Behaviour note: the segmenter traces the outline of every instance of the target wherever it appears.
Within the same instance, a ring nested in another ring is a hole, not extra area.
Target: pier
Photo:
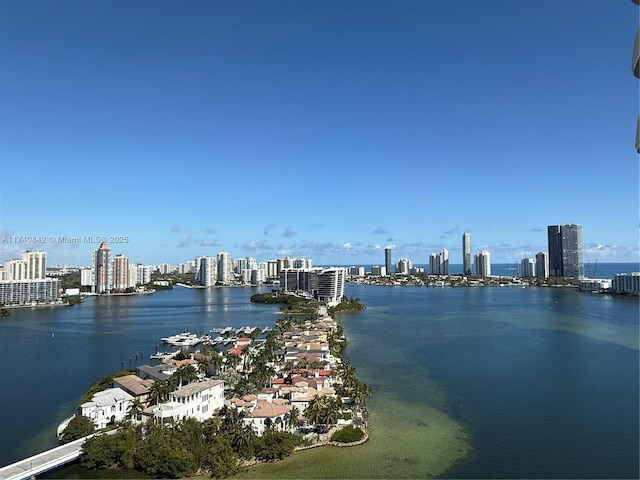
[[[0,480],[20,480],[33,478],[42,473],[59,467],[65,464],[76,460],[80,455],[84,441],[94,435],[90,435],[61,446],[55,447],[46,451],[27,458],[15,463],[0,468]]]

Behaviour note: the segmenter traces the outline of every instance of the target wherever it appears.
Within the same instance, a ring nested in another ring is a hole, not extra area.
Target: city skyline
[[[0,20],[1,97],[0,238],[0,262],[17,257],[25,250],[46,250],[48,265],[83,266],[104,239],[115,255],[123,253],[138,264],[177,263],[227,250],[236,258],[313,258],[316,265],[383,265],[385,247],[392,246],[392,256],[427,265],[430,253],[448,249],[452,265],[462,263],[462,233],[471,233],[471,255],[488,250],[492,263],[516,263],[547,250],[547,225],[582,224],[584,262],[638,262],[638,159],[634,144],[638,81],[630,71],[631,42],[637,30],[637,7],[630,1],[500,2],[353,2],[154,2],[152,10],[146,2],[33,2],[2,1]],[[15,237],[34,237],[45,242],[14,242]],[[542,172],[549,183],[533,181]]]

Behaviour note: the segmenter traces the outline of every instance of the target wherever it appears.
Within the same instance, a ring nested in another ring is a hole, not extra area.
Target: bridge
[[[0,468],[0,480],[19,480],[28,479],[47,471],[61,466],[78,458],[82,450],[82,445],[84,441],[94,435],[90,435],[61,446],[56,447],[20,461]]]

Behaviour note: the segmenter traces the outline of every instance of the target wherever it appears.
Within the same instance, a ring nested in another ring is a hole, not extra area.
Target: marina
[[[208,343],[214,345],[225,347],[235,344],[240,338],[250,336],[259,344],[263,340],[258,337],[266,335],[271,329],[270,327],[245,326],[237,328],[231,326],[221,327],[211,328],[208,334],[198,335],[198,334],[186,331],[167,337],[163,337],[159,340],[164,344],[179,347],[179,349],[173,352],[161,352],[158,344],[156,344],[156,352],[150,356],[150,360],[159,360],[163,361],[173,357],[179,353],[181,348],[186,348],[195,347],[203,343]]]

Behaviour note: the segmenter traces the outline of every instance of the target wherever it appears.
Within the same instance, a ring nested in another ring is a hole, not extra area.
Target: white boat
[[[161,360],[165,358],[170,355],[172,355],[168,352],[156,352],[156,353],[151,355],[150,358],[151,359],[159,359]]]
[[[161,340],[166,343],[177,346],[193,346],[198,344],[202,342],[203,338],[199,338],[197,334],[193,334],[189,332],[184,332],[173,336],[162,338]]]

